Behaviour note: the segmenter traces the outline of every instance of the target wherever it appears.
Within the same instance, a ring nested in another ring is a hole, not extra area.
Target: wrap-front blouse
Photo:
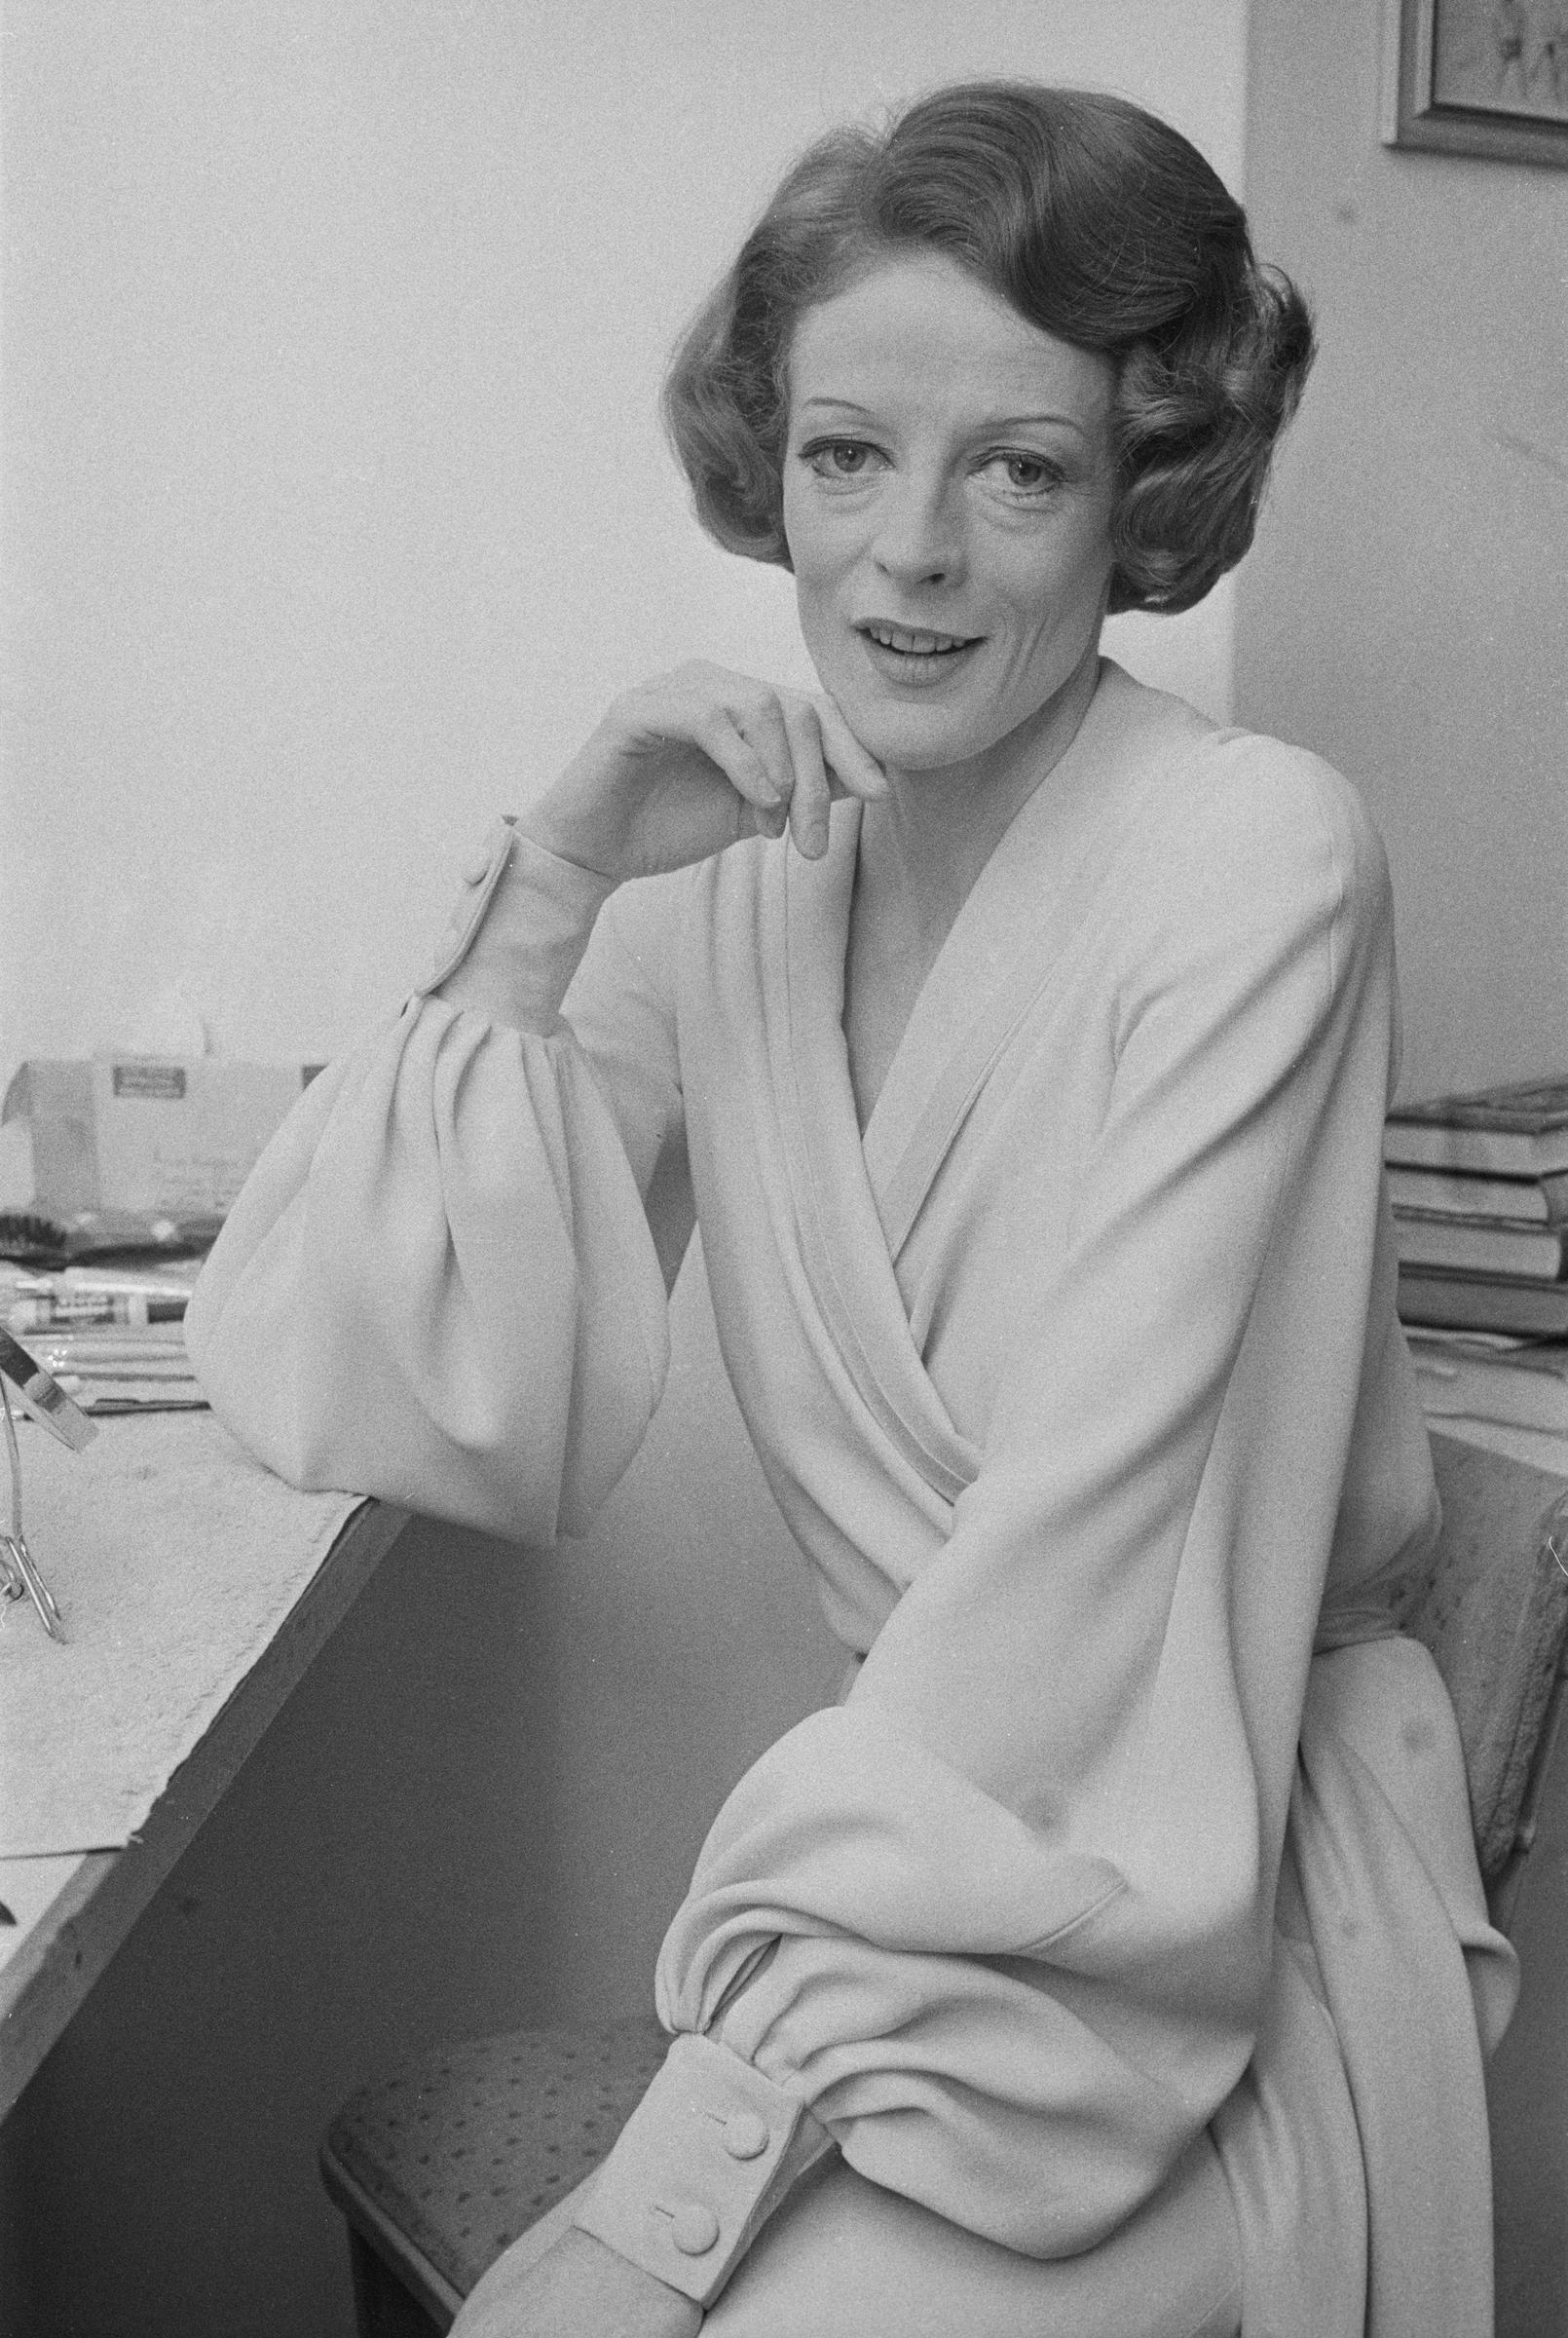
[[[597,2195],[604,2238],[710,2297],[819,2137],[868,2176],[1020,2251],[1066,2255],[1113,2232],[1212,2125],[1243,2227],[1249,2333],[1477,2332],[1490,2326],[1489,2203],[1479,2041],[1506,2018],[1512,1970],[1478,1891],[1453,1717],[1426,1652],[1388,1634],[1386,1587],[1428,1550],[1437,1522],[1429,1452],[1394,1306],[1396,1268],[1378,1164],[1396,1048],[1392,917],[1382,849],[1352,789],[1311,754],[1208,723],[1107,663],[1078,737],[1019,813],[972,891],[924,988],[862,1137],[840,1022],[859,810],[839,805],[823,861],[765,839],[618,891],[505,833],[477,947],[516,967],[522,1029],[425,995],[310,1087],[239,1200],[190,1308],[189,1343],[216,1410],[266,1461],[298,1484],[365,1490],[526,1541],[580,1531],[634,1452],[661,1390],[666,1291],[653,1235],[694,1198],[724,1356],[765,1472],[858,1673],[842,1703],[796,1726],[743,1776],[717,1817],[658,1962],[657,2003],[678,2046]],[[640,2232],[663,2177],[715,2202],[719,2240],[672,2271]],[[710,2088],[775,2139],[719,2176],[692,2164],[691,2106]]]

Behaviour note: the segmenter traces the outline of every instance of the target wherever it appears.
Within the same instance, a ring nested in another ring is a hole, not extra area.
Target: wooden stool
[[[327,2189],[349,2221],[360,2338],[438,2338],[490,2263],[602,2160],[661,2064],[670,2041],[652,2018],[590,2029],[521,2029],[424,2055],[351,2098],[332,2125],[320,2157]],[[1565,1687],[1561,1667],[1568,1631],[1568,1498],[1559,1480],[1488,1452],[1440,1437],[1433,1439],[1445,1529],[1429,1577],[1408,1587],[1398,1611],[1400,1628],[1428,1644],[1448,1685],[1464,1741],[1478,1852],[1495,1922],[1507,1930],[1531,1839]]]

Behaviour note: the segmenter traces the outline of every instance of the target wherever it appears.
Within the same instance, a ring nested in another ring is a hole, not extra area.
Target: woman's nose
[[[881,503],[873,553],[877,567],[892,580],[902,584],[952,582],[963,566],[961,524],[945,482],[911,479],[900,481]]]

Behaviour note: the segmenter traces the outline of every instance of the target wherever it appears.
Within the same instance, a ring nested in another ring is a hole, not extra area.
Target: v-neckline
[[[842,1018],[848,909],[858,840],[858,806],[840,804],[834,809],[828,854],[812,863],[788,853],[774,863],[783,880],[771,902],[781,921],[765,939],[765,962],[779,971],[782,1012],[771,1026],[772,1070],[803,1265],[841,1361],[867,1408],[921,1484],[950,1506],[975,1475],[979,1455],[952,1423],[915,1346],[866,1167],[850,1079]]]
[[[959,909],[921,985],[864,1125],[860,1125],[843,1025],[849,924],[859,846],[862,807],[850,800],[834,807],[828,854],[816,864],[788,859],[785,949],[799,1045],[807,1044],[819,1095],[809,1139],[814,1150],[845,1149],[835,1164],[839,1183],[855,1172],[875,1206],[891,1263],[896,1261],[951,1139],[1064,939],[1050,914],[1095,848],[1119,829],[1113,813],[1152,768],[1168,768],[1177,741],[1166,720],[1147,721],[1154,707],[1174,704],[1135,683],[1118,664],[1102,659],[1099,683],[1074,738],[1005,827]],[[1211,734],[1213,726],[1183,706],[1187,740]]]
[[[952,1419],[916,1344],[898,1262],[943,1162],[1000,1059],[1058,976],[1060,958],[1090,930],[1110,864],[1138,832],[1137,798],[1180,761],[1182,746],[1213,731],[1202,718],[1142,688],[1109,665],[1073,743],[1010,823],[961,908],[915,1002],[863,1134],[858,1124],[842,1021],[849,911],[859,837],[858,805],[835,805],[827,854],[809,862],[784,848],[766,856],[755,939],[767,1064],[803,1267],[848,1380],[928,1499],[951,1507],[978,1470],[979,1452]]]
[[[1038,883],[1038,865],[1052,854],[1051,829],[1059,829],[1062,857],[1070,857],[1086,820],[1094,816],[1093,746],[1122,703],[1130,679],[1119,666],[1102,658],[1097,685],[1072,738],[1004,825],[960,905],[916,993],[868,1113],[860,1134],[872,1173],[889,1151],[888,1130],[905,1126],[933,1067],[948,1055],[969,1021],[977,999],[1017,952],[1019,934],[1028,933],[1028,899],[1014,904],[1008,897]],[[849,863],[839,1011],[840,1028],[847,992],[847,958],[862,824],[860,805],[854,804],[845,844]],[[1015,909],[1026,913],[1019,923],[1008,912]]]

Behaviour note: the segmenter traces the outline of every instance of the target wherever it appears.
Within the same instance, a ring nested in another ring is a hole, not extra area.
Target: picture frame
[[[1390,146],[1488,158],[1509,162],[1568,167],[1568,0],[1385,0],[1382,141]]]

